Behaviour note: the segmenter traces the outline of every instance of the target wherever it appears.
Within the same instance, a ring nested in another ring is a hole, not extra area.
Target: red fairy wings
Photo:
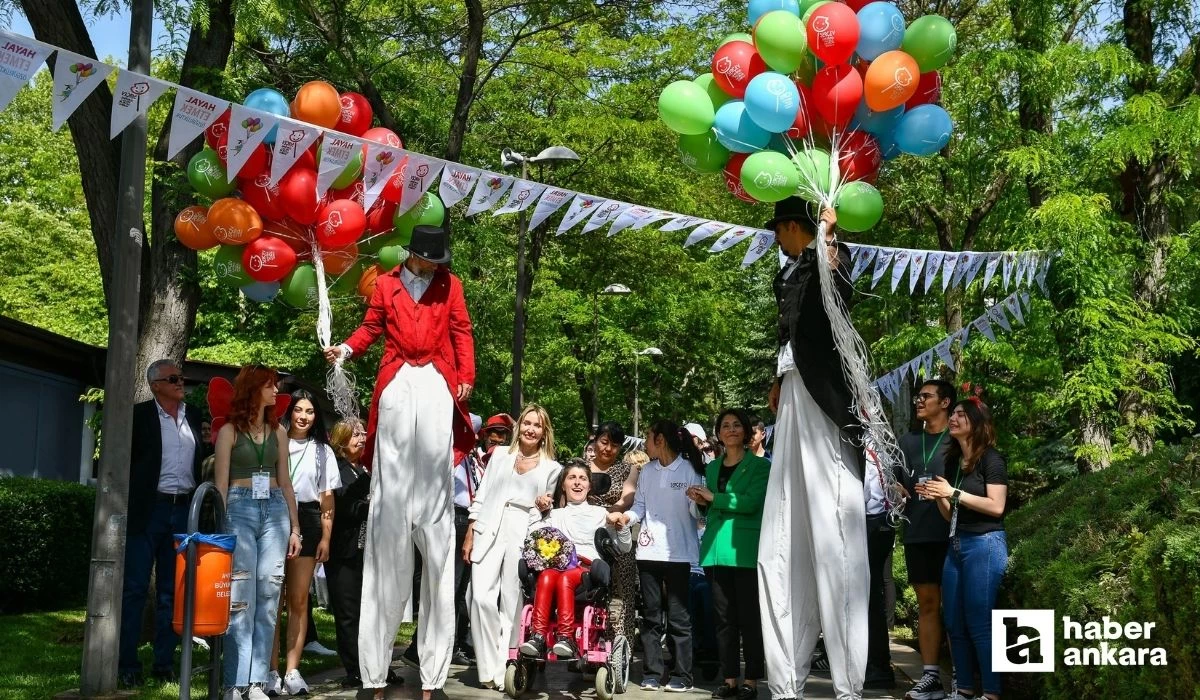
[[[228,380],[222,377],[215,377],[208,383],[207,400],[210,414],[212,418],[211,429],[211,441],[215,444],[217,436],[221,428],[227,421],[227,417],[231,410],[231,406],[234,393],[233,386]],[[274,407],[275,416],[277,420],[281,419],[286,413],[290,405],[291,396],[282,393],[276,400]]]

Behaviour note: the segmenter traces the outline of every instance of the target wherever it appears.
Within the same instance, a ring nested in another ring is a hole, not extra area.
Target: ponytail
[[[661,436],[672,451],[683,456],[691,465],[694,471],[699,475],[704,476],[706,467],[701,454],[694,442],[690,433],[675,423],[665,419],[657,421],[651,425],[648,432]]]

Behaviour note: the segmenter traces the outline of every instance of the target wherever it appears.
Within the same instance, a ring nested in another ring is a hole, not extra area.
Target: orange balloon
[[[916,91],[919,85],[920,75],[916,61],[904,51],[894,50],[883,53],[870,63],[864,79],[864,97],[868,107],[875,112],[887,111],[905,103]]]
[[[208,224],[213,235],[220,243],[230,245],[244,245],[261,236],[263,231],[263,222],[256,210],[249,204],[237,198],[222,198],[213,203],[208,211]]]
[[[332,128],[336,127],[341,117],[341,107],[340,94],[332,85],[324,81],[312,81],[303,85],[298,91],[294,100],[291,105],[291,117],[308,123],[327,128]]]
[[[198,205],[194,205],[185,208],[178,214],[174,224],[174,231],[179,241],[185,246],[193,250],[206,250],[219,245],[219,241],[213,236],[208,221],[208,208]]]
[[[352,243],[346,246],[322,252],[322,259],[326,275],[339,276],[343,274],[353,266],[359,255],[357,243]]]
[[[377,264],[369,267],[364,270],[358,284],[358,293],[365,301],[369,301],[374,293],[377,277],[383,273],[380,268]]]

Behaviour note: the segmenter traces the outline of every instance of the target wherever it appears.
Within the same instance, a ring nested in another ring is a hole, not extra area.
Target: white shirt
[[[619,530],[607,524],[606,520],[608,512],[605,507],[585,503],[576,504],[570,503],[564,507],[553,509],[544,519],[535,521],[530,526],[529,532],[542,528],[552,527],[562,532],[574,543],[578,555],[593,561],[602,558],[595,545],[595,534],[598,529],[605,528],[613,535],[619,552],[628,552],[632,547],[632,537],[628,526]]]
[[[322,493],[341,487],[340,474],[335,454],[330,446],[321,444],[311,439],[301,440],[289,439],[289,470],[297,503],[318,502]],[[318,472],[318,451],[325,451],[324,473],[323,479]]]
[[[157,412],[161,439],[161,465],[157,491],[166,494],[180,494],[189,492],[196,487],[193,468],[196,446],[196,440],[186,419],[186,405],[181,402],[177,411],[177,416],[172,418],[155,399],[155,407]]]
[[[886,504],[883,485],[882,476],[878,459],[871,450],[867,450],[866,466],[864,482],[865,508],[866,515],[878,515],[886,512]]]
[[[412,298],[414,302],[419,302],[424,293],[428,288],[432,280],[432,276],[428,278],[422,277],[410,271],[406,265],[400,265],[400,278],[402,283]]]
[[[642,526],[638,541],[637,559],[646,561],[695,563],[699,561],[698,508],[686,495],[687,489],[694,485],[705,485],[705,478],[680,454],[675,460],[665,467],[656,459],[642,468],[632,509],[626,512],[630,519],[627,528],[641,522]]]
[[[777,377],[783,376],[788,371],[797,369],[794,359],[793,351],[790,340],[779,349],[777,360]],[[799,262],[800,258],[796,258],[788,263],[789,266],[784,274],[784,280],[793,274]],[[816,246],[816,240],[815,239],[806,247],[813,250]]]

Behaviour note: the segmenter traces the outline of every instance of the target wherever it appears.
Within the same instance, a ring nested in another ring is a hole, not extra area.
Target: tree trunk
[[[445,157],[456,162],[460,156],[467,129],[470,110],[473,103],[478,75],[478,67],[483,45],[485,18],[481,0],[465,0],[468,23],[464,39],[462,71],[452,115]]]
[[[1018,99],[1018,121],[1022,130],[1021,143],[1027,145],[1044,135],[1051,134],[1050,106],[1041,86],[1037,82],[1039,77],[1035,72],[1037,68],[1024,61],[1017,61]],[[1016,45],[1026,56],[1043,54],[1048,50],[1053,18],[1049,16],[1050,4],[1040,0],[1010,0],[1009,9]],[[1025,185],[1031,208],[1037,209],[1048,197],[1048,190],[1035,175],[1025,176]]]
[[[1080,441],[1083,447],[1079,457],[1079,467],[1081,471],[1087,473],[1099,471],[1110,466],[1112,453],[1111,435],[1108,429],[1101,421],[1098,412],[1079,416],[1079,427]]]

